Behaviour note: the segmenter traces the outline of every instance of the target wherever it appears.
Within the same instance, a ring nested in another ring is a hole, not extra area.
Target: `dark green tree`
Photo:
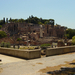
[[[4,31],[0,31],[0,38],[3,38],[7,36],[7,35]]]
[[[9,22],[12,22],[12,19],[10,17]]]
[[[72,39],[72,44],[75,45],[75,36],[73,36]]]
[[[2,27],[2,25],[0,25],[0,30]]]
[[[22,22],[20,23],[24,22],[36,24],[50,24],[54,25],[54,19],[45,19],[39,18],[35,16],[35,18],[32,14],[31,16],[28,17],[30,18],[25,19],[25,20],[21,18],[22,19],[11,19],[10,17],[9,22],[13,22],[15,23],[18,22],[16,23]],[[5,19],[1,20],[0,21],[0,25],[4,24],[4,21]],[[7,20],[7,22],[8,22],[8,21]]]
[[[72,38],[75,34],[75,30],[71,29],[67,29],[66,31],[66,35],[68,39],[72,39]]]
[[[22,39],[21,38],[17,38],[17,41],[21,41]]]

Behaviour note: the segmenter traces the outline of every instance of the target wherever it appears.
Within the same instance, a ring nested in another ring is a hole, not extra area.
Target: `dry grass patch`
[[[70,62],[65,61],[65,64],[61,64],[57,66],[49,67],[47,67],[43,69],[39,70],[39,72],[45,73],[49,71],[51,71],[60,70],[62,66],[63,67],[68,67],[72,68],[75,67],[75,60],[74,60]]]
[[[42,68],[39,72],[45,73],[49,71],[60,70],[61,66],[65,66],[63,65],[60,65],[52,67],[47,67],[43,69]]]
[[[28,50],[26,49],[33,50],[37,47],[35,46],[22,46],[24,47],[20,47],[19,49],[23,49]]]
[[[42,63],[35,63],[38,64],[44,64]]]
[[[1,67],[0,69],[0,73],[1,73],[3,69]]]
[[[31,65],[34,66],[36,65]]]

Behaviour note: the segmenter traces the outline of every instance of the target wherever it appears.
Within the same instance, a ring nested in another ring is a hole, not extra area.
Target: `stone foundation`
[[[75,52],[75,46],[65,46],[67,47],[63,47],[53,48],[47,48],[46,52],[46,56],[49,56],[62,54],[66,53]]]
[[[41,57],[41,53],[40,49],[32,50],[24,50],[14,49],[4,48],[0,48],[0,53],[3,54],[14,56],[22,58],[29,59],[40,58]]]

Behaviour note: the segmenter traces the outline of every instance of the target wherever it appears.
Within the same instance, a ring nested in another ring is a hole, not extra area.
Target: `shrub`
[[[5,47],[9,48],[11,46],[9,42],[6,42],[5,45]]]
[[[7,35],[4,31],[0,31],[0,38],[3,38],[7,36]]]
[[[6,47],[9,48],[10,47],[10,43],[8,42],[1,42],[0,46],[2,47]]]
[[[2,25],[0,25],[0,30],[2,27]]]
[[[17,41],[21,41],[22,39],[21,38],[17,38]]]
[[[6,42],[1,42],[0,46],[3,47],[4,47],[4,43]]]
[[[73,36],[72,39],[72,44],[75,45],[75,36]]]
[[[43,44],[39,47],[43,47],[52,46],[50,44]]]

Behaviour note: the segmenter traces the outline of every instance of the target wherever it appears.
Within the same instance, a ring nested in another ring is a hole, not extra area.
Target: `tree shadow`
[[[71,65],[75,65],[75,63],[70,63]]]
[[[75,67],[73,68],[67,67],[63,67],[65,68],[61,68],[60,70],[50,71],[46,73],[49,75],[75,75]]]

